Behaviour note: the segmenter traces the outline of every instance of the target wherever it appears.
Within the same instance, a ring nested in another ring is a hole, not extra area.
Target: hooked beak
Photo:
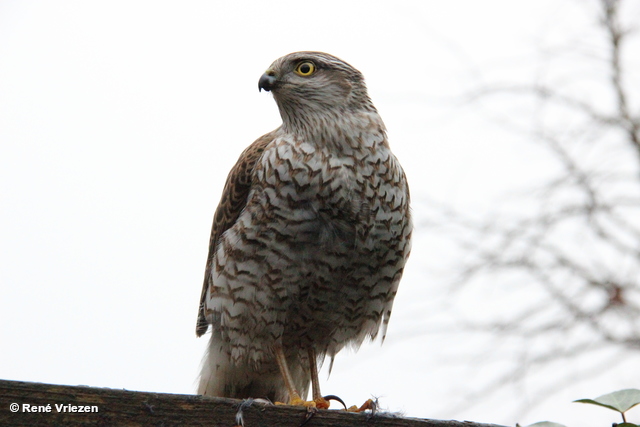
[[[263,88],[265,91],[271,91],[275,85],[275,84],[277,80],[275,76],[275,72],[271,70],[267,70],[261,77],[259,81],[259,90],[260,92]]]

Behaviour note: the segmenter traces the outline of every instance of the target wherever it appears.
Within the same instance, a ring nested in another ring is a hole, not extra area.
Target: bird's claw
[[[322,396],[322,401],[326,402],[326,408],[329,408],[329,401],[333,400],[337,401],[343,405],[346,411],[347,407],[345,403],[342,399],[335,395],[328,395],[323,397]],[[318,400],[320,399],[315,399]]]
[[[317,407],[313,406],[307,406],[307,411],[304,419],[302,422],[299,426],[299,427],[303,427],[308,421],[312,419],[317,412],[318,411]]]

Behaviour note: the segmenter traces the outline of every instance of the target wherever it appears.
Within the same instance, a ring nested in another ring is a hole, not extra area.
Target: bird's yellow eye
[[[304,77],[312,75],[315,72],[316,68],[314,64],[309,61],[305,61],[298,64],[295,69],[295,73],[299,75]]]

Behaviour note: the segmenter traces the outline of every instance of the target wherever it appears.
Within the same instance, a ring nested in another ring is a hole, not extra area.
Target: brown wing
[[[265,148],[273,139],[274,131],[264,135],[258,139],[242,152],[237,162],[231,170],[227,178],[221,199],[214,215],[210,239],[203,286],[201,295],[196,328],[196,333],[198,337],[204,334],[208,328],[208,324],[205,313],[205,301],[207,290],[211,283],[211,276],[210,272],[215,252],[220,236],[233,225],[246,205],[252,183],[254,166],[261,156]]]

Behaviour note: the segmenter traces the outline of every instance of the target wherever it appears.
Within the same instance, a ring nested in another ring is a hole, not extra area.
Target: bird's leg
[[[328,400],[322,397],[320,390],[318,373],[316,352],[312,347],[308,347],[308,355],[312,387],[312,398],[315,403],[317,408],[324,409],[328,409],[330,405]]]
[[[281,345],[277,344],[274,347],[274,351],[277,362],[286,387],[289,394],[290,401],[289,402],[290,405],[305,406],[316,406],[311,402],[307,402],[303,400],[300,396],[298,392],[295,388],[292,377],[287,364],[285,355]]]

